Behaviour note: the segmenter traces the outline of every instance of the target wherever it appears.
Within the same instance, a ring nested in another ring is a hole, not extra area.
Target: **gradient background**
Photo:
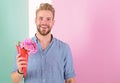
[[[11,75],[11,74],[13,63],[14,58],[15,54],[15,48],[16,50],[15,46],[19,40],[20,41],[24,39],[22,38],[28,37],[28,1],[26,0],[0,0],[0,83],[12,83],[10,75]]]
[[[56,10],[56,22],[53,31],[55,33],[53,34],[66,42],[68,42],[71,47],[73,55],[75,68],[76,72],[76,82],[79,83],[120,83],[120,0],[53,0],[53,5],[55,6]]]
[[[55,19],[56,21],[52,32],[53,32],[54,36],[68,43],[70,46],[72,50],[73,55],[74,65],[76,73],[76,83],[120,83],[120,30],[120,0],[53,0],[52,2],[56,10],[56,15]],[[23,38],[28,37],[28,5],[28,1],[26,0],[19,0],[21,1],[15,0],[4,0],[0,1],[0,54],[0,82],[9,83],[11,83],[10,74],[12,66],[15,48],[14,47],[18,40],[22,40]]]

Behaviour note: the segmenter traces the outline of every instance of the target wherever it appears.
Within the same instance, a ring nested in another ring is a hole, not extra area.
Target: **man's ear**
[[[55,21],[54,19],[53,22],[53,26],[55,22]]]

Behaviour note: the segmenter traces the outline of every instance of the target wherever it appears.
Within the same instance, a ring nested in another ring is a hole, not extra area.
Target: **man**
[[[51,30],[53,26],[55,21],[54,22],[55,11],[51,4],[45,3],[43,3],[43,5],[42,3],[38,9],[37,8],[35,22],[37,27],[37,31],[35,35],[36,36],[31,39],[36,43],[37,47],[37,51],[36,53],[29,56],[28,64],[27,69],[27,74],[24,78],[23,75],[22,67],[26,67],[27,61],[26,63],[25,58],[18,57],[20,56],[20,54],[17,54],[16,62],[12,73],[11,75],[13,82],[14,83],[20,83],[23,78],[25,83],[65,83],[75,83],[75,73],[74,71],[72,57],[71,52],[69,46],[65,43],[53,37],[52,33],[51,35]]]

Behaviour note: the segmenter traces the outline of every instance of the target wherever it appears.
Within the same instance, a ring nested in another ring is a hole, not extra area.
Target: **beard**
[[[43,36],[45,36],[51,32],[51,27],[49,25],[43,24],[42,25],[38,25],[37,28],[37,30],[39,33],[40,34]]]

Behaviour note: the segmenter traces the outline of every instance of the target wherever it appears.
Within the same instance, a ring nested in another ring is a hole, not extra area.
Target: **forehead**
[[[47,10],[41,10],[37,13],[37,17],[53,17],[53,15],[51,11]]]

